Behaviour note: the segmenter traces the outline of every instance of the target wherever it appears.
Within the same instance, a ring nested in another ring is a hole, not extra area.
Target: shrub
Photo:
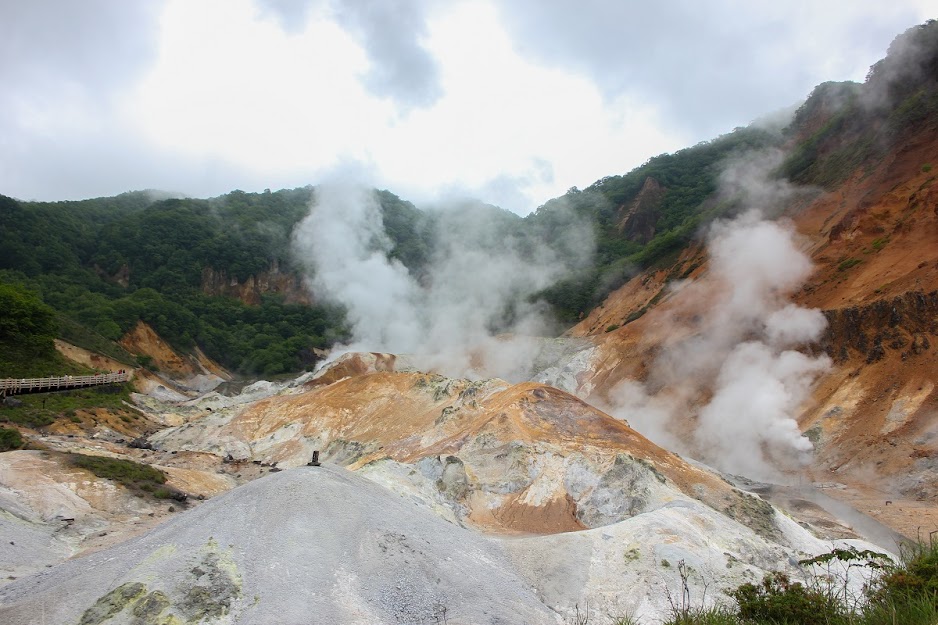
[[[834,625],[847,622],[844,614],[845,608],[818,588],[808,588],[797,582],[792,582],[785,573],[776,572],[765,577],[759,586],[747,582],[729,594],[738,602],[738,616],[744,619],[760,622],[797,623],[803,625]]]
[[[152,356],[146,355],[141,354],[136,356],[136,360],[139,365],[151,371],[155,372],[159,370],[157,366],[154,364]]]
[[[923,543],[904,548],[902,565],[891,569],[879,579],[870,592],[872,603],[884,606],[910,606],[920,602],[930,602],[933,612],[938,612],[938,543],[933,542],[927,545]]]
[[[715,607],[716,608],[708,608],[692,609],[685,612],[672,615],[669,620],[665,621],[664,625],[740,625],[740,620],[737,616],[727,609]]]
[[[630,323],[638,319],[644,315],[647,311],[648,307],[646,306],[638,310],[631,312],[626,318],[624,322],[626,324]]]
[[[70,454],[70,458],[73,465],[90,471],[99,477],[115,480],[127,486],[132,486],[147,483],[163,484],[166,480],[165,474],[161,471],[150,466],[127,460],[98,456],[91,456],[79,454]]]
[[[847,270],[863,262],[859,259],[852,258],[848,258],[840,262],[838,266],[838,271],[842,272]]]
[[[175,491],[172,489],[164,487],[153,489],[151,494],[158,499],[170,499],[174,497]]]
[[[24,441],[20,433],[14,429],[0,427],[0,452],[2,452],[19,449],[23,447]]]
[[[113,480],[123,485],[136,495],[141,496],[147,495],[156,499],[171,499],[184,504],[187,498],[186,494],[170,486],[165,485],[166,475],[161,471],[151,466],[123,459],[77,454],[69,454],[72,465],[90,471],[99,477]]]

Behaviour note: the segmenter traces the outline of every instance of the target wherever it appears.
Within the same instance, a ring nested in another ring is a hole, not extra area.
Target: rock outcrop
[[[660,218],[659,206],[667,191],[654,178],[648,177],[634,200],[627,205],[620,207],[616,222],[619,233],[629,240],[645,244],[655,236],[657,223]]]
[[[235,276],[230,276],[223,270],[217,270],[211,267],[203,267],[201,279],[201,289],[203,293],[213,296],[223,296],[236,298],[249,305],[256,305],[260,303],[262,294],[273,293],[282,295],[287,302],[309,304],[311,300],[300,276],[295,273],[281,271],[278,263],[274,261],[268,271],[252,274],[242,281]]]
[[[824,311],[829,324],[821,346],[839,362],[849,361],[851,350],[870,364],[884,358],[887,350],[897,351],[903,360],[926,353],[938,338],[938,290],[928,293],[910,292],[888,299],[879,300],[867,305]]]
[[[673,501],[697,501],[719,513],[729,514],[772,539],[778,539],[778,532],[751,499],[711,472],[691,464],[650,442],[623,422],[558,389],[532,382],[513,385],[501,380],[470,381],[417,372],[388,371],[392,361],[386,355],[348,355],[334,363],[335,376],[326,371],[277,395],[248,404],[212,405],[214,409],[150,437],[156,449],[209,453],[236,461],[285,468],[305,465],[316,449],[324,461],[343,465],[425,504],[453,522],[487,532],[548,534],[605,526],[662,508]]]
[[[196,347],[191,355],[180,354],[167,343],[146,322],[140,321],[120,339],[120,345],[132,353],[147,357],[155,370],[157,379],[140,372],[144,379],[151,379],[150,387],[154,387],[162,383],[177,391],[184,393],[191,390],[206,391],[231,378],[230,374]]]

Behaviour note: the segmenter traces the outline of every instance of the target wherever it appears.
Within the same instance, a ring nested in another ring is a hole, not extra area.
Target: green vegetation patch
[[[938,623],[938,542],[934,542],[929,545],[923,543],[907,546],[902,553],[904,565],[888,569],[886,573],[870,590],[873,602],[883,605],[901,606],[910,611],[923,611],[924,604],[930,604],[931,614]]]
[[[0,321],[0,325],[45,316],[51,322],[30,330],[30,336],[43,339],[34,345],[17,338],[17,350],[9,349],[0,326],[0,377],[39,377],[70,372],[59,362],[43,364],[36,347],[41,347],[47,360],[54,352],[52,340],[55,336],[130,365],[133,357],[114,342],[143,320],[178,351],[190,351],[197,345],[230,371],[268,376],[305,369],[315,362],[314,348],[326,348],[347,336],[343,312],[335,306],[319,304],[308,306],[285,303],[281,297],[265,295],[252,306],[232,298],[204,295],[202,282],[210,268],[217,281],[235,279],[241,282],[267,271],[294,273],[302,268],[291,252],[291,229],[307,214],[314,192],[311,187],[272,193],[250,194],[238,191],[208,200],[158,198],[148,192],[77,202],[22,202],[0,195],[0,209],[6,227],[0,226],[0,285],[16,290],[11,299],[26,304],[18,308],[9,306],[0,291],[0,310],[23,311]],[[391,255],[413,268],[427,261],[421,212],[388,192],[378,192],[386,228],[394,244]]]
[[[748,583],[742,585],[729,594],[738,602],[738,615],[744,622],[761,623],[795,623],[807,625],[830,625],[842,623],[846,625],[846,607],[839,602],[837,598],[821,591],[791,580],[785,574],[777,572],[765,577],[759,585]]]
[[[0,357],[0,378],[23,378],[80,373],[86,371],[65,359],[55,350],[54,341],[57,331],[55,311],[44,303],[38,293],[23,285],[0,282]]]
[[[112,340],[102,335],[91,328],[63,314],[57,314],[57,318],[59,330],[59,337],[69,343],[87,350],[102,354],[122,363],[132,366],[134,362],[134,356]]]
[[[648,310],[648,306],[646,305],[640,309],[632,312],[628,315],[624,321],[625,325],[626,324],[630,323],[642,317]]]
[[[118,411],[127,411],[131,389],[129,384],[92,387],[61,392],[28,394],[14,396],[22,405],[0,407],[0,422],[13,423],[27,427],[36,428],[50,425],[60,418],[71,418],[75,416],[75,411],[82,409],[102,408]]]
[[[0,452],[10,451],[22,448],[25,443],[19,431],[9,428],[0,427]]]
[[[852,258],[848,258],[841,261],[838,265],[838,271],[846,271],[851,268],[861,263],[863,261],[860,259]]]
[[[118,482],[139,496],[148,495],[157,499],[174,499],[178,501],[184,501],[186,497],[183,493],[169,486],[165,486],[166,476],[162,471],[151,466],[127,460],[108,457],[72,453],[67,456],[72,466],[90,471],[96,476]]]
[[[736,605],[712,608],[694,607],[689,600],[683,561],[678,564],[685,590],[683,600],[672,602],[671,615],[664,621],[665,625],[933,625],[938,622],[938,543],[930,542],[907,546],[903,550],[901,562],[895,564],[885,555],[868,550],[860,551],[853,547],[841,548],[798,562],[804,569],[803,581],[798,581],[781,572],[770,573],[759,583],[746,583],[726,592]],[[848,580],[871,576],[858,595],[849,587]]]
[[[888,243],[891,238],[887,236],[885,237],[875,239],[871,242],[871,246],[874,250],[878,251],[884,248]]]
[[[596,251],[592,265],[544,290],[539,296],[552,305],[557,316],[564,321],[576,322],[608,294],[643,269],[667,267],[676,261],[684,249],[698,239],[702,229],[716,218],[730,217],[744,207],[741,197],[717,198],[719,176],[729,160],[743,153],[777,145],[781,138],[759,128],[741,128],[710,141],[673,153],[653,157],[627,174],[604,177],[583,191],[573,188],[562,197],[551,200],[525,219],[525,225],[533,227],[560,220],[559,216],[571,212],[581,219],[592,224],[596,242]],[[653,223],[648,230],[649,240],[629,239],[619,226],[624,212],[635,201],[648,180],[654,180],[664,190],[647,217]],[[546,228],[546,241],[550,243],[551,231]]]
[[[163,472],[150,466],[126,460],[100,456],[92,456],[80,454],[70,454],[69,459],[74,466],[88,470],[100,477],[113,480],[129,487],[145,483],[162,484],[167,480]]]

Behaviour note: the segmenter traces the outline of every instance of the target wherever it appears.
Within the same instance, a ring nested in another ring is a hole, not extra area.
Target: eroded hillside
[[[797,305],[822,311],[827,323],[818,340],[804,347],[808,353],[826,353],[832,361],[811,395],[798,409],[798,425],[813,443],[812,479],[818,483],[850,485],[849,490],[830,489],[835,495],[849,500],[910,536],[938,522],[933,505],[936,493],[938,395],[933,392],[938,370],[938,189],[932,163],[938,162],[938,129],[927,123],[911,133],[874,163],[862,163],[840,184],[783,207],[797,237],[799,247],[810,259],[813,269],[790,299]],[[589,365],[578,374],[576,387],[583,398],[605,405],[617,403],[610,395],[625,380],[648,381],[650,372],[674,344],[694,338],[702,330],[695,324],[728,294],[713,278],[705,244],[688,249],[671,267],[640,273],[613,294],[570,332],[574,336],[592,336],[598,345]],[[704,382],[686,403],[693,411],[707,402],[713,387]],[[695,422],[677,420],[670,431],[688,439]]]
[[[63,592],[72,598],[50,609],[57,618],[102,622],[143,611],[195,621],[207,614],[248,622],[265,614],[292,614],[311,605],[342,620],[365,617],[382,622],[404,613],[425,619],[442,612],[474,622],[505,622],[524,614],[521,622],[561,622],[587,603],[604,612],[656,617],[667,609],[667,593],[682,592],[677,563],[691,563],[690,589],[699,594],[714,580],[736,584],[760,578],[767,570],[792,570],[792,559],[821,553],[832,544],[868,546],[822,508],[801,499],[796,518],[647,440],[624,423],[557,389],[536,383],[454,379],[412,370],[404,359],[381,354],[349,354],[316,376],[304,376],[288,384],[257,383],[233,398],[213,393],[179,403],[138,396],[143,413],[182,423],[149,436],[147,448],[131,450],[133,457],[166,471],[175,485],[191,494],[188,510],[167,513],[166,505],[136,499],[114,484],[69,486],[69,473],[50,465],[49,452],[10,452],[4,489],[18,539],[43,543],[43,560],[14,570],[18,574],[60,562],[71,553],[114,546],[22,581],[12,581],[0,591],[0,615],[13,623],[26,622],[43,599]],[[48,434],[46,445],[106,455],[121,451],[118,444]],[[39,503],[68,500],[76,516],[67,526]],[[42,476],[42,489],[27,492],[23,482],[32,469]],[[303,578],[305,590],[284,592],[284,575]],[[89,563],[99,577],[75,579],[74,568]],[[168,517],[172,518],[132,542],[122,540]],[[304,467],[317,449],[324,466]],[[125,498],[100,511],[105,497]],[[90,535],[84,542],[65,539],[82,531]],[[641,590],[623,594],[623,584]]]

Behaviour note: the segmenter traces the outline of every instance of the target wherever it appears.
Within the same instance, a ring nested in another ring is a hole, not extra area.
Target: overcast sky
[[[655,0],[447,0],[0,0],[0,193],[23,199],[80,199],[151,187],[205,198],[238,188],[247,191],[302,186],[352,171],[358,178],[418,203],[467,194],[524,214],[574,185],[584,187],[603,176],[624,173],[654,155],[692,145],[802,101],[816,84],[829,80],[861,80],[898,33],[935,15],[933,0]]]

